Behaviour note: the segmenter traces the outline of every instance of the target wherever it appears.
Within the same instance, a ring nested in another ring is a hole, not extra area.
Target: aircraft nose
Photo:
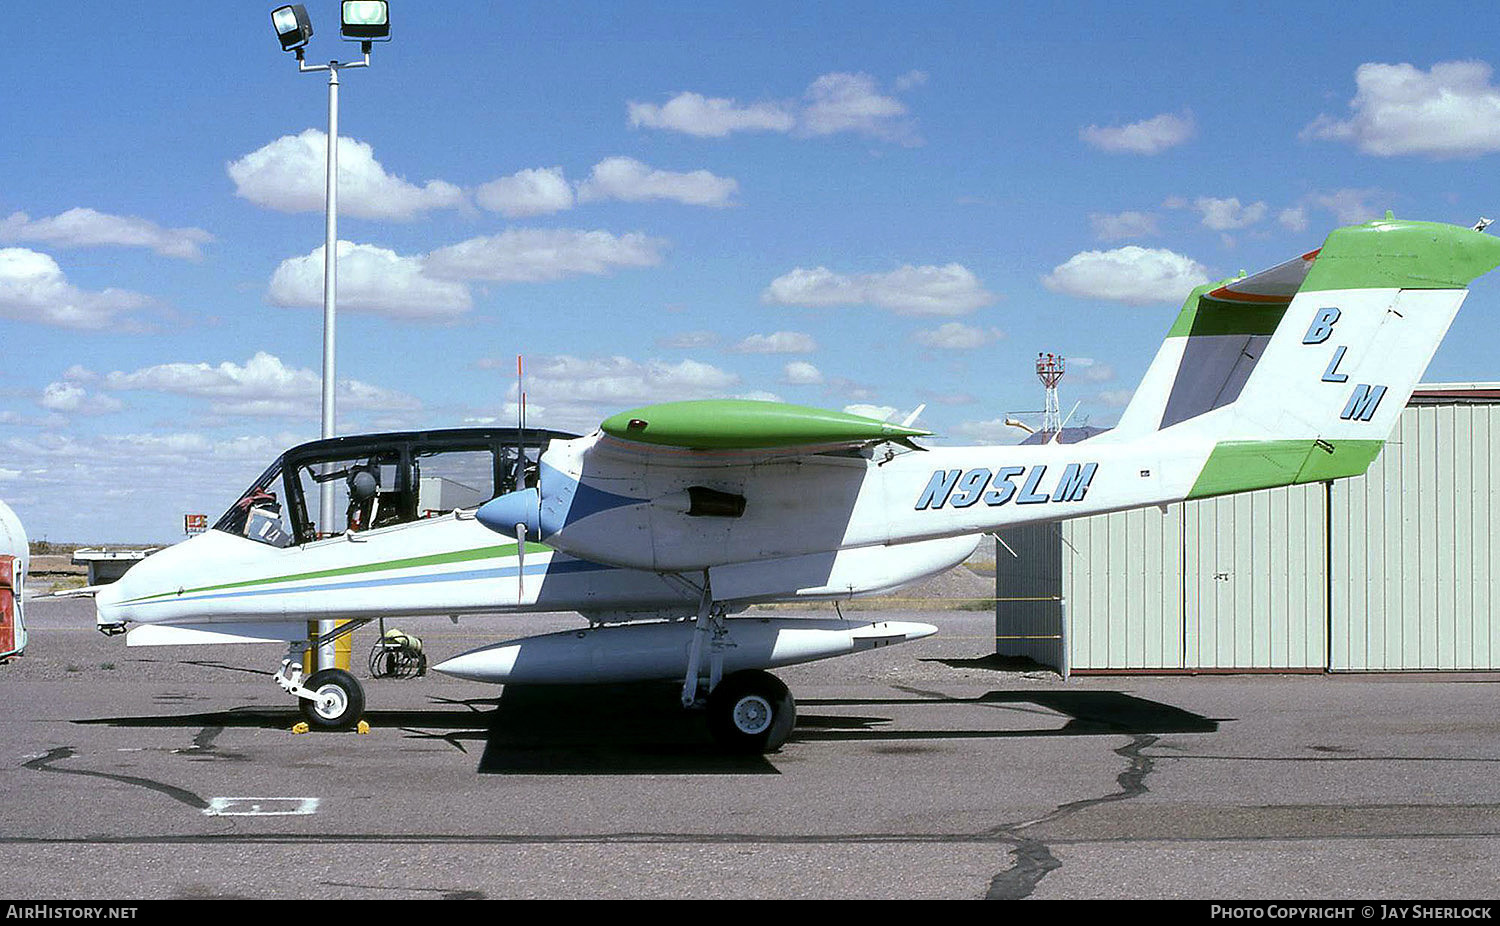
[[[96,625],[101,628],[114,628],[123,627],[125,619],[121,612],[120,603],[124,600],[123,577],[119,581],[105,586],[96,593],[94,599],[96,610]]]
[[[540,496],[538,488],[530,488],[499,496],[480,507],[475,517],[487,527],[506,536],[517,537],[517,524],[523,525],[528,537],[535,539],[540,536]]]

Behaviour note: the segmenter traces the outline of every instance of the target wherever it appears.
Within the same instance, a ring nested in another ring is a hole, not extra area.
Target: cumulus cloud
[[[997,328],[984,328],[966,325],[958,322],[950,322],[942,325],[935,329],[916,332],[915,341],[925,346],[941,349],[954,350],[963,350],[976,349],[992,343],[1005,337],[1004,332]]]
[[[617,268],[654,266],[661,261],[667,242],[638,233],[616,235],[602,231],[527,229],[507,229],[499,235],[478,237],[435,250],[425,259],[424,272],[436,278],[454,280],[480,280],[496,282],[543,282],[578,275],[604,275]]]
[[[1201,215],[1204,226],[1217,231],[1224,231],[1248,227],[1259,222],[1267,213],[1266,203],[1258,201],[1252,204],[1242,205],[1238,198],[1230,198],[1220,199],[1208,197],[1200,197],[1193,202],[1193,208]]]
[[[898,409],[890,406],[867,404],[853,404],[844,406],[843,411],[848,414],[857,415],[881,421],[887,421],[897,413]]]
[[[1185,112],[1181,115],[1163,114],[1138,122],[1115,127],[1088,126],[1080,131],[1080,138],[1091,146],[1107,152],[1154,155],[1184,143],[1193,137],[1197,128],[1190,113]]]
[[[401,256],[388,249],[341,240],[338,244],[337,300],[340,308],[411,320],[449,320],[468,311],[473,303],[464,283],[430,277],[424,273],[424,258]],[[270,304],[286,307],[321,307],[323,303],[324,248],[320,246],[307,255],[284,260],[273,274],[267,295]]]
[[[906,91],[926,84],[930,76],[925,72],[918,70],[912,70],[897,78],[894,85],[897,91]]]
[[[536,395],[543,401],[552,394],[577,401],[628,404],[710,397],[738,383],[738,376],[710,365],[689,359],[673,363],[657,360],[640,362],[621,356],[588,359],[558,355],[528,360],[527,391]]]
[[[780,354],[793,353],[811,353],[817,350],[817,344],[812,336],[801,332],[779,331],[771,334],[753,334],[743,339],[730,349],[735,352],[748,353]]]
[[[1210,276],[1208,269],[1189,258],[1164,249],[1148,249],[1131,245],[1109,251],[1087,251],[1077,254],[1041,279],[1048,289],[1081,298],[1114,301],[1135,305],[1183,300],[1192,288],[1207,281]]]
[[[1116,214],[1092,213],[1088,216],[1091,228],[1095,237],[1107,241],[1155,236],[1159,233],[1157,217],[1148,213],[1128,211]]]
[[[1500,150],[1500,89],[1491,84],[1492,68],[1482,61],[1452,61],[1435,63],[1429,72],[1408,64],[1363,63],[1355,70],[1356,94],[1350,104],[1350,118],[1342,120],[1323,114],[1303,130],[1300,138],[1350,142],[1364,153],[1379,156],[1419,155],[1434,158],[1471,158]]]
[[[955,430],[966,439],[981,444],[1017,444],[1028,435],[1025,431],[1014,426],[1006,424],[1006,418],[1002,416],[994,419],[975,421],[968,421],[960,423]]]
[[[800,129],[809,135],[820,136],[850,132],[882,140],[911,145],[921,143],[910,122],[904,118],[908,108],[896,98],[880,94],[873,76],[861,73],[832,73],[818,77],[808,88],[804,97],[807,102],[800,119]]]
[[[783,382],[790,385],[821,385],[824,381],[824,377],[820,370],[813,364],[803,361],[794,361],[785,365],[783,373]]]
[[[996,301],[995,295],[985,290],[976,276],[961,264],[951,263],[943,266],[904,266],[891,272],[849,275],[836,273],[822,266],[812,269],[797,268],[773,281],[762,295],[762,301],[771,304],[811,307],[850,305],[872,305],[905,315],[951,316],[967,314]]]
[[[1314,193],[1304,198],[1306,203],[1316,208],[1332,213],[1339,225],[1356,224],[1374,219],[1382,215],[1382,207],[1371,204],[1370,199],[1389,200],[1390,194],[1377,189],[1366,189],[1346,188],[1324,193]]]
[[[0,222],[0,242],[39,242],[64,247],[118,246],[147,248],[163,256],[196,260],[202,257],[202,246],[215,240],[211,234],[199,228],[164,228],[145,219],[102,213],[90,208],[74,208],[52,217],[33,220],[24,212],[16,212]]]
[[[326,133],[310,128],[300,134],[284,136],[228,164],[227,171],[236,186],[237,195],[257,205],[283,212],[322,211],[325,207]],[[435,179],[418,186],[387,172],[374,157],[371,145],[343,136],[338,139],[338,200],[339,214],[371,219],[410,220],[432,210],[460,207],[467,201],[458,186]]]
[[[1282,210],[1278,216],[1278,222],[1284,227],[1291,231],[1300,233],[1308,228],[1309,224],[1306,207],[1299,206]]]
[[[523,217],[550,214],[571,209],[574,204],[574,194],[571,186],[565,178],[561,166],[544,169],[527,169],[482,185],[475,192],[475,200],[482,208],[511,217]]]
[[[38,403],[41,407],[57,412],[93,415],[117,411],[123,407],[121,402],[112,396],[101,394],[90,394],[84,387],[73,381],[61,381],[48,384],[44,389]]]
[[[719,335],[715,332],[704,330],[698,330],[660,337],[656,339],[656,344],[661,347],[673,349],[700,349],[712,347],[719,343]]]
[[[99,291],[86,291],[69,283],[57,262],[49,255],[23,248],[0,248],[0,317],[81,330],[99,330],[116,325],[135,326],[130,320],[122,317],[123,313],[146,306],[150,301],[146,296],[125,290],[110,288]]]
[[[675,131],[700,137],[721,138],[736,132],[771,132],[809,137],[849,133],[905,145],[921,144],[903,102],[880,91],[876,80],[868,74],[835,72],[819,76],[806,89],[800,101],[774,101],[746,104],[722,97],[709,98],[694,92],[680,92],[663,104],[628,102],[628,121],[631,126]],[[903,92],[926,83],[927,74],[913,70],[895,80],[896,92]]]
[[[670,130],[700,137],[722,138],[734,132],[760,131],[789,132],[796,126],[796,117],[784,103],[762,103],[743,106],[730,99],[705,97],[696,93],[683,91],[664,104],[629,102],[627,106],[629,126]]]
[[[609,200],[636,202],[664,200],[693,205],[720,207],[732,205],[732,198],[739,188],[736,180],[715,175],[706,170],[679,172],[656,169],[630,157],[609,157],[595,164],[588,179],[576,184],[568,182],[561,167],[524,170],[485,184],[476,191],[476,200],[483,208],[512,217],[550,214],[571,209],[576,203]]]
[[[775,402],[779,403],[785,400],[778,394],[764,390],[751,390],[751,391],[734,395],[732,398],[755,401]]]
[[[216,414],[256,417],[318,418],[321,405],[321,375],[311,370],[287,367],[279,358],[261,350],[240,366],[230,361],[219,364],[177,362],[152,366],[128,373],[115,370],[103,378],[104,387],[113,391],[143,391],[180,395],[209,400]],[[335,398],[342,409],[417,410],[422,404],[412,397],[355,380],[339,381]]]
[[[1066,361],[1070,373],[1075,373],[1085,380],[1091,382],[1107,382],[1113,379],[1116,374],[1114,369],[1111,365],[1086,357],[1067,357]]]
[[[615,200],[638,202],[653,200],[668,200],[691,205],[727,207],[738,188],[737,180],[717,176],[706,170],[687,172],[674,172],[656,169],[634,159],[626,157],[610,157],[595,165],[588,179],[579,184],[577,196],[580,201]]]
[[[528,415],[542,415],[537,409],[544,407],[547,426],[585,432],[594,429],[604,417],[630,407],[661,402],[734,396],[741,377],[707,363],[686,359],[674,363],[655,359],[640,361],[622,356],[584,358],[566,355],[526,357],[526,389],[528,396]],[[515,385],[511,386],[511,400],[515,399]]]

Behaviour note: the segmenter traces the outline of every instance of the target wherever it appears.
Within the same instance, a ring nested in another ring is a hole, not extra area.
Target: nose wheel
[[[327,731],[347,730],[355,726],[364,712],[364,695],[361,684],[348,672],[338,669],[327,669],[314,673],[302,686],[312,697],[299,697],[299,706],[310,727]]]
[[[785,684],[769,673],[758,670],[748,670],[731,674],[723,679],[709,695],[707,706],[709,730],[721,746],[732,752],[757,754],[777,751],[784,743],[795,725],[796,710],[794,700]]]
[[[301,664],[293,663],[289,656],[274,677],[278,685],[286,692],[298,698],[299,707],[310,728],[325,731],[341,731],[353,728],[361,718],[366,704],[362,685],[349,673],[339,669],[327,669],[316,672],[303,681],[301,675]]]

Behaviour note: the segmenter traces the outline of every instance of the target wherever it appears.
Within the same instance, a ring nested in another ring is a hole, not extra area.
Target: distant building
[[[1103,428],[1088,426],[1063,427],[1056,443],[1065,444],[1075,443],[1105,432],[1108,428]],[[1053,436],[1051,432],[1045,431],[1039,431],[1027,436],[1020,444],[1025,445],[1038,445],[1051,442]]]
[[[1500,463],[1500,384],[1435,384],[1419,386],[1381,454],[1363,477],[1206,499],[1002,532],[1001,537],[1018,556],[997,552],[997,653],[1032,657],[1067,672],[1488,670],[1500,668],[1500,498],[1493,483]]]

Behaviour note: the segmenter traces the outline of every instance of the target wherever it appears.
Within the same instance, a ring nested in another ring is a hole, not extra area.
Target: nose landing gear
[[[324,669],[314,673],[304,681],[302,677],[302,665],[292,660],[305,646],[314,649],[352,632],[369,620],[353,620],[341,624],[332,632],[314,640],[293,642],[274,677],[276,682],[283,690],[299,699],[299,707],[311,729],[326,731],[342,731],[354,728],[363,715],[365,703],[363,688],[357,679],[347,671],[334,668]]]

